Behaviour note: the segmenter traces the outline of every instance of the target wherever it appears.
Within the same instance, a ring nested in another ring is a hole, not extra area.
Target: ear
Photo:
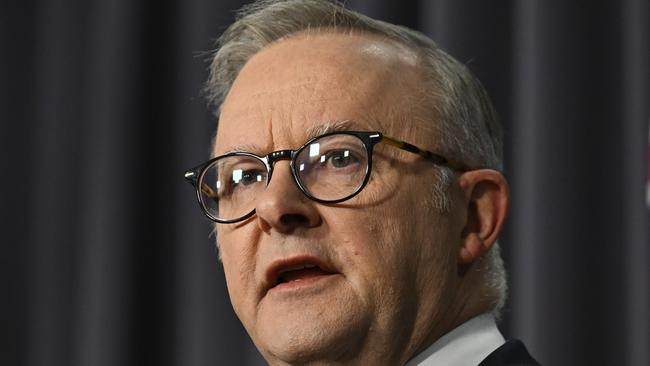
[[[465,205],[465,225],[462,232],[461,244],[458,253],[458,264],[463,265],[468,265],[475,262],[488,251],[496,241],[504,223],[508,208],[509,200],[509,187],[505,178],[500,172],[489,169],[482,169],[465,172],[458,178]]]

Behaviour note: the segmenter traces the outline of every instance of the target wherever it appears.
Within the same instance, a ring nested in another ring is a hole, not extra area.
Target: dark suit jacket
[[[530,355],[522,342],[518,340],[510,340],[508,341],[485,358],[478,366],[540,366],[540,364]]]

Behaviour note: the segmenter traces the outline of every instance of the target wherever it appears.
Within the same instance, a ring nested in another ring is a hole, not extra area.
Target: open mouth
[[[277,261],[272,265],[268,272],[267,279],[270,288],[277,288],[275,287],[285,288],[305,286],[336,273],[328,269],[317,260],[313,258],[307,258],[301,257]]]
[[[301,281],[314,278],[320,276],[324,276],[332,274],[331,272],[328,272],[313,264],[304,264],[306,265],[301,265],[294,268],[290,268],[284,269],[280,271],[275,284],[276,285],[297,281]]]

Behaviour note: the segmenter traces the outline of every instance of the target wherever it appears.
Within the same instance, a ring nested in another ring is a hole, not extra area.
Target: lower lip
[[[328,274],[326,275],[320,275],[307,277],[279,284],[269,290],[270,291],[274,291],[283,292],[303,290],[319,287],[322,285],[326,285],[328,281],[334,280],[337,274]]]

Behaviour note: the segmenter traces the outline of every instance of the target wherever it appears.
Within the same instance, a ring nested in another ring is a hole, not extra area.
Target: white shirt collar
[[[491,353],[505,343],[505,339],[497,328],[494,317],[490,314],[486,313],[475,317],[462,324],[440,338],[430,346],[418,355],[409,361],[405,366],[476,366]]]

